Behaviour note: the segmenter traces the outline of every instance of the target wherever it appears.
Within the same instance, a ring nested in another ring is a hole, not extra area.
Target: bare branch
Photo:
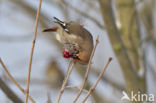
[[[25,91],[24,90],[16,81],[7,69],[2,60],[0,58],[0,64],[1,64],[3,69],[6,73],[11,81],[18,87],[21,92],[25,94]],[[31,96],[28,96],[29,98],[32,102],[32,103],[36,103],[35,102]]]
[[[57,101],[56,103],[60,103],[59,102],[64,91],[65,87],[67,83],[67,81],[73,69],[75,62],[72,61],[72,62],[71,66],[69,62],[69,64],[66,76],[64,80],[60,91],[58,96]]]
[[[73,103],[77,103],[76,102],[81,94],[83,90],[84,86],[85,88],[86,80],[87,82],[89,72],[91,68],[92,59],[94,55],[97,45],[99,42],[98,37],[99,39],[99,35],[96,40],[96,43],[93,49],[92,53],[90,57],[89,63],[87,69],[84,79],[82,86],[80,89],[79,93],[78,94],[73,102]]]
[[[79,90],[81,89],[80,87],[76,86],[66,86],[66,88],[73,88]],[[83,89],[84,90],[82,91],[87,93],[88,91],[89,90]]]
[[[7,96],[11,101],[12,99],[12,102],[17,103],[23,103],[23,101],[11,90],[1,78],[0,79],[0,87],[2,90]]]
[[[105,24],[108,35],[112,45],[112,47],[115,52],[117,58],[121,66],[121,70],[122,69],[126,84],[126,88],[128,92],[129,95],[131,91],[133,91],[137,93],[139,89],[139,85],[137,75],[135,71],[134,72],[134,67],[128,53],[124,43],[123,42],[122,37],[121,39],[121,34],[118,29],[115,23],[114,12],[113,14],[112,5],[112,0],[98,0],[99,2],[99,6],[100,4],[101,11],[103,18],[103,20]]]
[[[107,64],[106,64],[101,72],[98,77],[97,81],[95,83],[90,89],[88,93],[85,97],[83,101],[82,102],[82,103],[86,103],[85,102],[91,94],[95,89],[100,80],[103,75],[109,64],[112,60],[112,58],[111,56],[108,60]]]
[[[35,44],[37,35],[37,30],[39,18],[40,11],[42,2],[42,0],[39,0],[39,4],[37,12],[36,20],[34,34],[34,38],[33,38],[31,51],[29,63],[28,71],[27,84],[26,92],[25,103],[29,102],[28,101],[29,89],[30,78],[31,68],[33,56]]]

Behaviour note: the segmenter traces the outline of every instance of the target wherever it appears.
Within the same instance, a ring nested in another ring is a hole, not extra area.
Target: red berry
[[[63,57],[65,58],[69,58],[73,56],[73,54],[67,51],[63,48]]]

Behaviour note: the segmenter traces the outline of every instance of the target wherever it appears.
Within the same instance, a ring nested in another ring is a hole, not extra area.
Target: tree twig
[[[25,91],[24,90],[16,81],[7,69],[5,65],[1,59],[0,57],[0,64],[1,64],[3,69],[6,73],[11,81],[18,87],[21,92],[25,94]],[[28,96],[29,98],[32,102],[33,103],[35,103],[34,99],[30,96]]]
[[[107,64],[106,64],[101,72],[98,77],[98,78],[95,83],[90,89],[88,93],[85,97],[83,101],[82,102],[82,103],[86,103],[85,102],[91,94],[95,89],[100,80],[103,75],[109,64],[112,60],[112,58],[111,56],[108,60]]]
[[[131,60],[126,47],[125,46],[125,45],[121,37],[121,34],[118,29],[115,22],[114,15],[112,8],[112,0],[98,0],[100,7],[103,19],[103,21],[105,24],[106,29],[113,49],[119,62],[121,66],[122,72],[123,70],[123,75],[125,80],[127,92],[129,95],[133,90],[136,94],[140,89],[139,88],[138,78],[136,72],[134,71],[134,67]]]
[[[26,92],[25,103],[29,102],[28,101],[29,89],[30,80],[31,68],[33,56],[35,44],[37,35],[37,30],[39,18],[40,11],[42,2],[42,0],[39,0],[39,4],[37,12],[36,20],[35,24],[34,37],[32,43],[32,45],[30,57],[28,71],[27,84]]]
[[[64,88],[73,88],[78,90],[82,89],[77,86],[67,86]],[[84,89],[83,88],[83,92],[89,93],[88,92],[88,90]]]
[[[94,55],[97,45],[99,42],[98,37],[99,39],[99,35],[96,40],[96,43],[94,47],[91,55],[90,58],[89,62],[86,73],[85,74],[84,80],[81,88],[80,89],[79,93],[78,94],[74,100],[73,103],[77,103],[76,102],[80,96],[82,92],[84,87],[85,87],[86,81],[87,81],[89,72],[91,68],[92,59]]]
[[[11,90],[1,78],[0,79],[0,87],[2,90],[7,96],[10,100],[12,100],[13,103],[23,103],[23,101]]]
[[[72,61],[72,62],[71,66],[69,62],[69,65],[68,70],[66,76],[64,80],[60,91],[58,96],[57,101],[56,103],[60,103],[59,102],[64,91],[65,87],[67,83],[67,81],[73,69],[75,62]]]

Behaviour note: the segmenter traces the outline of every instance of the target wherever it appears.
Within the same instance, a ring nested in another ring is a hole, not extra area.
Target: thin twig
[[[73,103],[77,103],[76,102],[80,96],[82,92],[84,87],[85,87],[86,81],[87,81],[89,72],[91,68],[92,59],[94,55],[97,45],[99,42],[98,37],[99,39],[99,35],[96,40],[96,43],[94,47],[91,55],[90,58],[89,62],[86,73],[85,74],[84,80],[81,88],[80,89],[79,93],[78,94],[74,100]]]
[[[27,84],[26,92],[25,103],[29,102],[28,101],[29,89],[30,80],[31,68],[33,56],[35,44],[37,35],[37,30],[39,18],[40,12],[42,1],[43,0],[39,0],[39,4],[38,8],[37,13],[35,24],[34,37],[32,43],[32,45],[30,57],[28,71]]]
[[[1,59],[0,57],[0,64],[1,64],[3,69],[6,73],[11,81],[18,87],[21,92],[25,94],[25,91],[24,90],[16,81],[7,69],[5,65]],[[29,98],[32,102],[32,103],[36,103],[35,102],[31,96],[28,96]]]
[[[15,91],[12,91],[6,83],[0,78],[0,88],[10,100],[14,103],[23,103],[23,100],[22,102],[21,98],[18,97],[14,92]]]
[[[67,86],[64,88],[73,88],[78,90],[82,89],[77,86]],[[83,88],[83,92],[89,93],[88,92],[88,90],[84,89]]]
[[[64,80],[60,91],[58,96],[57,101],[56,103],[60,103],[59,102],[64,91],[65,87],[67,83],[67,81],[73,69],[75,62],[73,62],[73,60],[71,65],[69,64],[68,70],[66,76]]]
[[[88,93],[85,97],[83,101],[82,102],[82,103],[86,103],[85,102],[91,94],[95,89],[100,80],[103,75],[105,71],[112,59],[112,58],[111,56],[108,60],[107,64],[106,64],[101,72],[98,77],[98,78],[95,83],[90,89]]]

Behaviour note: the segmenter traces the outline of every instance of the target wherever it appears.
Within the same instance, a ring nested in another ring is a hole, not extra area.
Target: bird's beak
[[[55,27],[42,30],[42,32],[56,32],[58,28],[58,27],[55,26]]]
[[[62,25],[66,22],[64,22],[55,17],[53,17],[56,21],[53,22],[60,24],[61,25]]]
[[[54,27],[42,30],[42,32],[56,32],[58,28],[57,26]],[[62,24],[63,26],[65,22],[62,21],[55,17],[52,17],[56,20],[54,22],[62,26]]]

